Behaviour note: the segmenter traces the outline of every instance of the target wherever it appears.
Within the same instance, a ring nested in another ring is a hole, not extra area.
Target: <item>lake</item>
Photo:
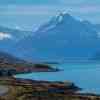
[[[96,93],[100,94],[100,63],[70,63],[72,64],[68,63],[65,63],[61,64],[53,65],[51,66],[57,67],[64,70],[57,72],[42,72],[36,73],[24,74],[16,75],[17,78],[31,79],[36,80],[40,80],[55,81],[68,81],[66,80],[73,82],[78,86],[83,89],[83,92],[87,92]]]

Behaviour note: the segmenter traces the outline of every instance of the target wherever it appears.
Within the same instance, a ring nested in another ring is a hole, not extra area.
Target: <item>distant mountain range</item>
[[[30,35],[33,33],[29,31],[23,31],[16,29],[11,29],[6,27],[0,26],[0,49],[3,50],[10,48],[11,48],[11,46],[16,44],[17,42],[26,37],[28,36],[26,35]]]
[[[0,66],[1,68],[1,64],[15,64],[22,63],[20,64],[25,63],[26,63],[26,61],[20,59],[11,55],[7,53],[3,52],[0,51]],[[5,67],[7,67],[6,65]],[[12,65],[11,67],[13,67]],[[27,63],[28,63],[29,62],[27,62]]]
[[[100,25],[98,24],[93,24],[88,21],[81,21],[66,13],[60,13],[60,14],[54,17],[48,22],[40,26],[36,32],[34,32],[30,33],[26,32],[22,35],[24,32],[14,31],[14,33],[13,32],[9,32],[14,34],[15,34],[16,39],[15,39],[17,42],[13,44],[13,45],[9,51],[11,53],[19,57],[30,60],[35,60],[33,59],[42,60],[86,60],[94,58],[97,58],[95,57],[100,51]],[[28,34],[26,37],[26,33]],[[9,33],[8,32],[4,31],[7,33]],[[32,35],[29,35],[30,34]]]

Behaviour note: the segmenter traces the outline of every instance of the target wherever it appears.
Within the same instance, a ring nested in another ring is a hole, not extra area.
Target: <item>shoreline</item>
[[[0,85],[2,85],[12,89],[15,90],[15,88],[23,88],[21,89],[25,88],[27,90],[25,90],[26,95],[28,94],[33,95],[31,94],[35,94],[32,98],[36,97],[35,98],[41,97],[42,98],[46,97],[49,98],[45,100],[47,100],[51,97],[49,97],[52,93],[52,96],[53,94],[55,99],[53,100],[59,100],[55,98],[59,98],[59,95],[62,99],[63,97],[63,100],[68,100],[64,98],[73,98],[73,99],[70,100],[74,100],[74,98],[76,98],[79,100],[100,100],[100,96],[99,94],[89,93],[80,93],[80,91],[83,90],[78,87],[76,86],[75,85],[73,82],[65,81],[67,82],[58,82],[40,81],[32,80],[26,79],[28,80],[24,79],[18,79],[11,77],[13,78],[9,77],[7,78],[6,76],[5,78],[4,77],[0,78]],[[20,90],[20,92],[22,91],[24,90]],[[10,93],[11,92],[7,93],[10,94]],[[7,94],[4,96],[5,97]],[[6,100],[8,99],[3,99]],[[11,91],[10,89],[9,91]],[[2,97],[1,95],[0,97]]]
[[[18,74],[23,74],[37,72],[56,72],[60,71],[60,69],[49,66],[51,65],[45,64],[32,64],[23,66],[25,65],[23,64],[14,64],[19,67],[15,67],[13,64],[9,64],[9,66],[5,64],[5,67],[4,65],[2,66],[1,64],[0,71],[0,76],[10,76]]]
[[[26,79],[20,78],[16,78],[15,76],[16,74],[14,73],[10,76],[0,77],[0,85],[9,86],[7,87],[12,87],[14,90],[16,86],[17,87],[27,88],[31,89],[33,92],[32,91],[32,95],[34,91],[34,93],[39,93],[39,94],[36,95],[38,95],[41,93],[45,93],[44,92],[48,93],[48,95],[50,94],[54,94],[58,95],[58,94],[62,96],[63,99],[63,97],[67,98],[65,97],[77,98],[93,98],[91,97],[95,98],[99,98],[100,100],[100,96],[99,94],[91,93],[81,93],[82,89],[84,91],[83,89],[77,86],[76,85],[75,83],[68,81],[64,82],[66,81],[54,81],[50,82],[52,81],[38,80]],[[18,74],[26,74],[31,72],[35,72],[37,73],[42,72],[40,73],[45,72],[55,72],[62,71],[62,70],[55,68],[52,67],[47,65],[44,66],[43,64],[41,68],[41,64],[36,64],[35,68],[34,66],[29,67],[31,66],[27,67],[26,66],[24,67],[18,67],[18,69],[16,68],[18,72]],[[6,70],[6,68],[5,69],[8,73],[8,68]],[[85,100],[85,99],[81,99],[83,100]],[[80,99],[78,99],[80,100],[82,100]],[[93,99],[89,99],[91,100]]]

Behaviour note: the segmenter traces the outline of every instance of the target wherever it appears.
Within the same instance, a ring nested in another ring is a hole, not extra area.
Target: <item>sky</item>
[[[3,26],[9,27],[11,28],[15,28],[23,30],[32,30],[36,29],[39,25],[48,21],[52,17],[63,11],[68,13],[77,18],[81,20],[88,20],[92,22],[93,23],[100,23],[100,0],[0,0],[0,25]]]

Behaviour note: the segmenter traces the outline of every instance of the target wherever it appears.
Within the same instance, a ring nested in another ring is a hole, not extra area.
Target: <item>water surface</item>
[[[75,84],[81,88],[83,88],[84,91],[87,92],[97,93],[100,94],[100,64],[98,63],[84,63],[86,64],[79,63],[81,64],[74,63],[70,64],[68,63],[66,64],[65,62],[64,64],[54,65],[55,66],[61,69],[63,69],[63,71],[57,72],[44,72],[36,73],[24,74],[16,75],[16,77],[21,78],[29,79],[38,80],[56,81],[68,81],[66,80],[74,82]]]

